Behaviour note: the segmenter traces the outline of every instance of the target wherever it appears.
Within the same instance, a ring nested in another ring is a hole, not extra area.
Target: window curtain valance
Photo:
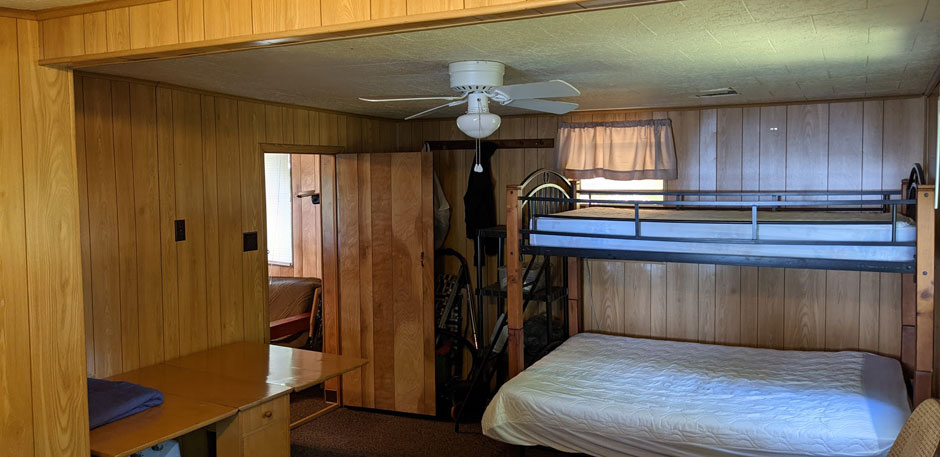
[[[677,163],[671,122],[668,118],[654,120],[606,122],[560,123],[556,142],[556,152],[558,167],[567,176],[580,179],[601,178],[620,180],[658,179],[669,180],[677,178]]]

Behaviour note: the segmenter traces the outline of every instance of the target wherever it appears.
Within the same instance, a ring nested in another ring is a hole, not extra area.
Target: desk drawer
[[[243,437],[243,445],[244,457],[290,457],[290,446],[289,425],[286,420],[282,424],[264,427],[248,434]]]
[[[280,424],[289,424],[289,396],[284,395],[277,398],[246,410],[241,413],[243,419],[242,432],[246,435],[275,423]]]

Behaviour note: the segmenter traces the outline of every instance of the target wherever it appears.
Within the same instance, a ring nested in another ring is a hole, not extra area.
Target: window
[[[663,201],[663,195],[641,195],[624,193],[622,194],[594,194],[589,191],[615,191],[619,192],[640,191],[663,191],[664,187],[664,181],[659,179],[637,180],[629,180],[625,181],[602,178],[581,179],[581,188],[582,198],[594,200],[641,201]]]
[[[290,154],[270,153],[264,155],[267,227],[268,263],[283,266],[291,266],[293,261],[292,205],[291,184],[291,165]]]

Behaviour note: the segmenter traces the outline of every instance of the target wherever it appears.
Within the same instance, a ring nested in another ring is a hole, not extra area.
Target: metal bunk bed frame
[[[554,170],[539,170],[529,175],[521,184],[507,186],[507,240],[506,244],[509,375],[514,376],[524,369],[522,315],[524,303],[522,293],[523,256],[552,256],[565,258],[565,284],[567,295],[567,322],[569,336],[580,332],[582,259],[600,259],[713,264],[768,267],[824,269],[903,273],[901,361],[911,386],[914,407],[931,395],[933,363],[934,255],[935,214],[933,208],[935,186],[927,183],[920,164],[916,164],[898,191],[758,191],[718,192],[580,191],[578,180],[570,180]],[[867,261],[716,254],[680,253],[562,247],[537,246],[529,243],[529,235],[560,235],[574,237],[701,243],[851,246],[907,246],[916,248],[915,258],[903,261]],[[892,240],[872,242],[760,240],[758,236],[760,224],[758,214],[761,210],[790,211],[802,209],[841,211],[891,212]],[[751,239],[740,240],[679,237],[648,237],[643,235],[640,210],[648,208],[750,209]],[[636,235],[584,234],[530,229],[530,223],[534,218],[591,205],[619,206],[633,209],[633,217],[622,219],[634,221]],[[915,219],[917,226],[916,241],[898,241],[897,230],[899,213]],[[662,196],[661,201],[580,198],[584,195],[631,195]]]

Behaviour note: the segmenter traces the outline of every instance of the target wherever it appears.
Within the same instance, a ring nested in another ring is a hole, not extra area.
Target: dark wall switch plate
[[[185,220],[180,219],[174,221],[175,233],[175,241],[179,242],[180,241],[185,241],[186,237]]]
[[[258,251],[258,232],[244,232],[243,235],[243,252]]]

